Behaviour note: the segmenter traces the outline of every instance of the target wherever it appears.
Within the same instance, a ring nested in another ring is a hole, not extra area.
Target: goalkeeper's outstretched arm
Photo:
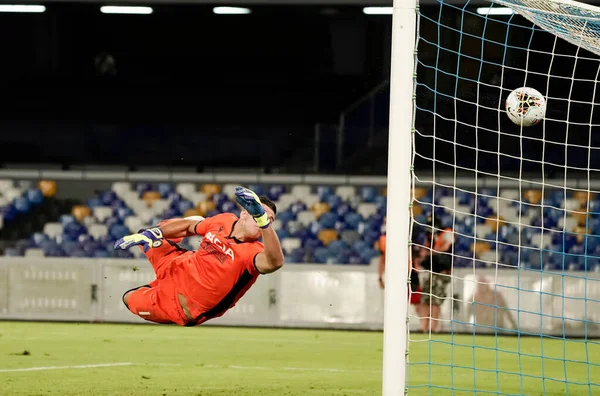
[[[284,255],[276,232],[271,226],[265,229],[261,229],[262,239],[264,246],[264,251],[255,256],[255,265],[258,271],[263,274],[271,273],[276,271],[282,267],[284,263]]]
[[[165,221],[160,227],[164,238],[183,238],[196,235],[196,227],[204,218],[200,216],[192,216],[184,218],[178,218]]]

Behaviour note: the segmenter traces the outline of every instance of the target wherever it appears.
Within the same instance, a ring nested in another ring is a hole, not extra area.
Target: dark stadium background
[[[391,16],[364,16],[361,5],[336,4],[328,5],[251,5],[252,15],[213,15],[212,4],[153,4],[153,15],[105,15],[99,12],[100,3],[48,3],[44,14],[0,14],[1,51],[0,74],[0,129],[0,161],[4,164],[53,164],[65,169],[83,164],[122,165],[135,169],[147,166],[171,167],[184,166],[201,170],[217,167],[256,169],[265,172],[387,174],[388,89],[384,88],[389,77]],[[499,68],[474,69],[463,56],[457,69],[458,57],[449,55],[436,67],[450,74],[437,73],[437,90],[475,101],[473,84],[463,82],[457,86],[454,74],[489,82],[498,76]],[[435,101],[439,114],[454,117],[455,109],[460,121],[497,130],[497,115],[481,114],[477,122],[473,106],[458,105],[430,90],[418,90],[418,104],[431,109]],[[504,154],[540,160],[541,142],[527,140],[528,136],[541,138],[542,128],[524,130],[524,141],[519,130],[504,117],[501,127],[504,133],[500,146]],[[438,120],[435,136],[475,147],[475,135],[479,134],[478,149],[498,151],[498,139],[490,138],[488,133]],[[565,124],[549,126],[546,139],[560,144],[545,144],[545,161],[587,167],[587,150],[569,149],[568,160],[564,160]],[[475,168],[475,150],[456,148],[452,143],[436,141],[437,170],[444,170],[443,162],[468,168]],[[478,170],[518,172],[520,162],[507,156],[486,155],[479,152]],[[482,23],[462,10],[444,6],[441,17],[447,27],[463,25],[474,32],[483,28]],[[374,97],[374,106],[367,100],[345,118],[342,150],[337,149],[340,112],[378,86],[383,86]],[[588,145],[589,128],[570,128],[568,143]],[[488,23],[485,37],[503,41],[507,34],[501,23]],[[457,50],[460,37],[447,28],[439,32],[443,45]],[[426,112],[417,117],[417,128],[425,134],[432,134],[433,118]],[[481,40],[464,40],[460,52],[480,57]],[[572,97],[590,101],[596,87],[576,87]],[[433,139],[417,139],[421,156],[432,157]],[[490,45],[484,48],[486,60],[501,62],[503,51]],[[507,41],[516,46],[527,46],[528,36],[513,30]],[[420,68],[419,81],[432,87],[435,74],[432,68]],[[482,92],[480,102],[498,108],[498,94]],[[570,120],[588,120],[589,109],[573,107]],[[437,41],[438,31],[424,21],[421,31],[422,36]],[[566,120],[566,106],[553,104],[549,115]],[[436,59],[435,46],[421,46],[421,59]],[[567,96],[570,88],[557,82],[552,85],[554,96]],[[524,55],[509,53],[511,66],[525,67]],[[540,175],[540,164],[525,160],[523,169]],[[556,59],[553,71],[572,70],[574,65]],[[553,42],[540,35],[534,45],[547,50]],[[420,157],[415,160],[418,169],[432,169],[432,162]],[[422,12],[436,20],[438,11],[423,2]],[[561,175],[565,168],[548,166],[543,171]],[[319,144],[315,150],[315,129],[319,129]],[[596,71],[581,66],[583,74]],[[473,2],[470,11],[483,2]]]

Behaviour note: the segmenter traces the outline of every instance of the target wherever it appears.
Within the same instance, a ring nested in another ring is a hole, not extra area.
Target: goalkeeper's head
[[[243,231],[246,240],[257,240],[261,238],[260,228],[256,222],[252,217],[245,209],[240,212],[240,223],[243,227]],[[271,223],[275,220],[277,209],[275,203],[265,196],[259,196],[260,201],[268,216]]]

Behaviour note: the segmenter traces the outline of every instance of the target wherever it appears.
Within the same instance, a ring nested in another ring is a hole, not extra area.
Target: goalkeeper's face
[[[260,228],[252,217],[247,211],[243,210],[240,214],[240,219],[242,223],[244,232],[246,239],[251,240],[257,240],[261,238]],[[275,215],[272,209],[267,206],[263,204],[262,206],[265,210],[268,216],[271,223],[275,220]]]

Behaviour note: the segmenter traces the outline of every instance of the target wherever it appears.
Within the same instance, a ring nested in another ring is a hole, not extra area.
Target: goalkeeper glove
[[[254,218],[259,227],[264,229],[270,226],[270,221],[266,212],[260,201],[259,197],[252,191],[248,189],[241,187],[237,187],[235,193],[236,197],[236,201]]]
[[[155,242],[163,239],[161,228],[155,227],[140,232],[135,234],[128,235],[116,241],[114,247],[116,249],[120,249],[125,250],[133,246],[141,245],[146,253]]]

